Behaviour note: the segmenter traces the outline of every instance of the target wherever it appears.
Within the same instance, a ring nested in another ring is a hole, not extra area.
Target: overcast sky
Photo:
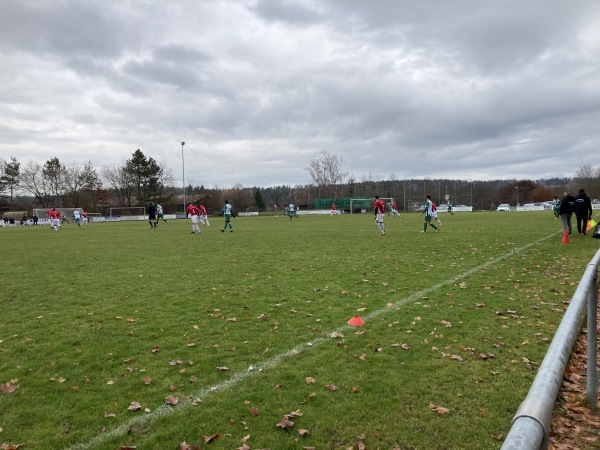
[[[92,162],[96,168],[122,163],[138,148],[172,170],[177,186],[183,181],[182,140],[186,183],[210,187],[294,185],[312,182],[306,167],[324,151],[343,158],[343,168],[358,181],[396,178],[527,179],[573,176],[581,165],[600,166],[600,3],[596,0],[252,0],[0,0],[0,158],[42,162],[57,156],[62,163]]]

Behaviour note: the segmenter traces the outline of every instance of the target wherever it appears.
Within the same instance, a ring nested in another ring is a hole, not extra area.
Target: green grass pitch
[[[0,301],[0,442],[28,449],[116,449],[127,446],[142,449],[178,449],[182,442],[204,448],[343,449],[352,447],[430,449],[499,449],[518,405],[524,397],[587,263],[597,251],[599,240],[573,234],[569,245],[561,244],[561,225],[550,212],[478,213],[439,214],[443,224],[439,233],[422,233],[422,217],[415,213],[385,219],[386,235],[381,237],[371,215],[232,218],[234,232],[220,233],[224,218],[211,218],[211,227],[192,235],[189,220],[175,220],[151,230],[146,222],[97,223],[83,226],[65,225],[58,233],[45,226],[0,228],[2,286]],[[362,316],[366,326],[358,328],[345,325],[352,316]]]

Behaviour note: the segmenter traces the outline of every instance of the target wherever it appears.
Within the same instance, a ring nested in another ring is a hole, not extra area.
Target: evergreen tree
[[[10,194],[10,202],[12,203],[14,195],[14,192],[17,188],[19,184],[20,168],[20,163],[12,156],[10,161],[3,161],[3,174],[0,179],[0,183],[9,190]]]

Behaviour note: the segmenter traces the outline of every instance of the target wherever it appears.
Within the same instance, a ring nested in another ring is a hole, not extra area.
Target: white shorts
[[[60,226],[60,220],[58,219],[51,219],[51,224],[53,227],[57,227]]]
[[[435,213],[434,211],[431,215],[432,218],[436,218],[437,220],[438,216],[437,210]]]
[[[198,216],[196,215],[192,215],[191,218],[192,224],[197,224],[198,222]]]
[[[376,222],[383,223],[384,219],[384,214],[377,214],[376,217]]]

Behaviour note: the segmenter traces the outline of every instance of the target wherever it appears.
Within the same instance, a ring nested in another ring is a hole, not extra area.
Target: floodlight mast
[[[184,148],[185,142],[181,141],[182,155],[182,175],[183,195],[183,211],[185,215],[186,213],[186,203],[185,188],[186,190],[185,183],[185,175],[184,154]]]

